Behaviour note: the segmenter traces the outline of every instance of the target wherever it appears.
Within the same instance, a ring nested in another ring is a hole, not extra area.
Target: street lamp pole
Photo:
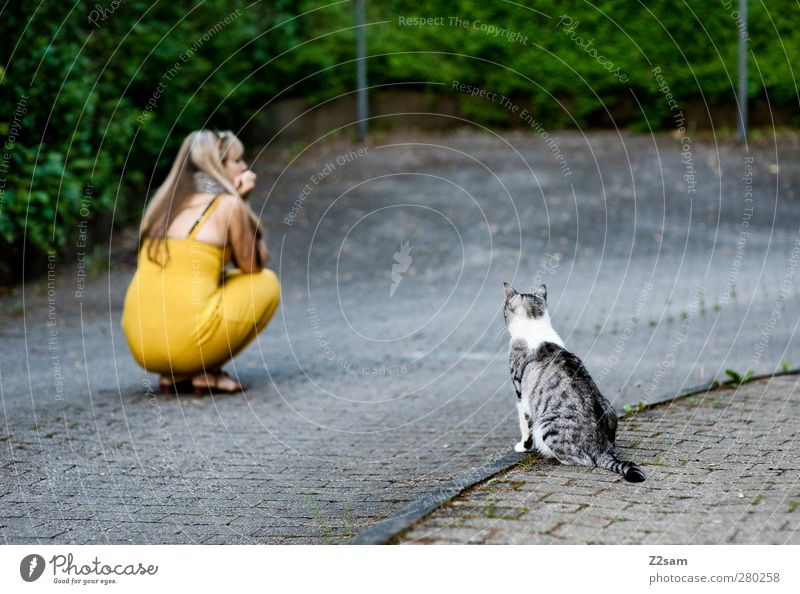
[[[365,142],[367,135],[367,86],[365,53],[366,49],[364,18],[364,0],[356,0],[356,40],[357,62],[357,104],[358,130],[359,142]]]
[[[747,83],[747,49],[748,29],[747,0],[739,0],[739,14],[742,24],[740,31],[738,49],[738,94],[737,98],[739,119],[738,124],[738,137],[740,142],[745,142],[748,122]]]

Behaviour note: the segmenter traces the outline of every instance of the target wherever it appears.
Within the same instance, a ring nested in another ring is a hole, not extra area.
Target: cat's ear
[[[547,297],[547,289],[545,284],[541,284],[534,292],[533,295],[537,297],[539,297],[543,300],[546,301]]]
[[[510,300],[513,296],[517,295],[517,291],[510,285],[506,282],[503,282],[504,293],[505,295],[506,300]]]

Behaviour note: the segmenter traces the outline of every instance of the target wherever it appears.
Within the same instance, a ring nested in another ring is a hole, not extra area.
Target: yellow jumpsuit
[[[267,324],[276,310],[280,300],[280,285],[277,277],[269,268],[247,275],[236,269],[223,270],[230,257],[229,249],[195,240],[199,229],[221,201],[214,199],[186,239],[167,238],[169,257],[164,266],[147,258],[147,239],[140,248],[137,269],[125,297],[121,324],[133,357],[145,370],[173,377],[177,381],[219,368],[248,345]]]

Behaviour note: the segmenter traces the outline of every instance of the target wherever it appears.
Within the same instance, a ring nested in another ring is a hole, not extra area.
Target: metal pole
[[[358,134],[360,142],[365,142],[367,135],[367,86],[365,53],[366,49],[364,18],[364,0],[356,0],[356,31],[357,71],[357,96]]]
[[[747,83],[747,51],[748,29],[747,0],[739,0],[739,13],[742,24],[739,37],[738,54],[738,72],[739,76],[738,87],[738,95],[737,99],[739,119],[738,124],[738,137],[740,142],[745,142],[748,122]]]

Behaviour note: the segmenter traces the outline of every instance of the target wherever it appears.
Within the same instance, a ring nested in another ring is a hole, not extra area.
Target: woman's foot
[[[159,388],[161,393],[166,394],[171,394],[191,392],[193,388],[191,378],[178,379],[171,376],[161,375],[159,381]]]
[[[247,386],[232,377],[220,368],[216,370],[211,370],[193,377],[191,381],[195,394],[209,393],[231,393],[242,392],[246,390]]]

